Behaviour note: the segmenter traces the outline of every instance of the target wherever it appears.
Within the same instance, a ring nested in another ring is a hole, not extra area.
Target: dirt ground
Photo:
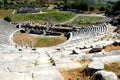
[[[107,48],[103,49],[107,52],[109,52],[113,50],[120,50],[120,46],[109,45],[105,47]]]
[[[23,45],[26,46],[30,46],[30,41],[34,42],[33,43],[33,46],[36,47],[45,47],[57,45],[62,43],[66,41],[66,38],[61,36],[59,37],[46,37],[37,35],[33,35],[24,33],[20,33],[16,35],[13,40],[16,44],[20,45],[20,41],[21,39],[23,41]]]
[[[60,71],[62,75],[64,78],[64,80],[92,80],[92,76],[87,75],[85,71],[85,69],[87,65],[90,61],[85,62],[87,61],[80,61],[81,64],[82,62],[84,66],[81,68],[67,71]],[[114,62],[112,63],[107,63],[104,65],[105,69],[104,70],[108,71],[112,71],[113,72],[117,75],[118,79],[119,80],[120,80],[120,62]],[[86,63],[87,63],[87,64],[86,65]]]
[[[90,76],[85,75],[85,70],[83,69],[73,69],[75,70],[65,71],[61,71],[62,75],[64,78],[64,80],[90,80]]]
[[[23,45],[26,46],[26,45],[30,46],[30,41],[33,41],[33,45],[35,45],[37,42],[37,38],[33,36],[29,35],[25,33],[19,33],[21,34],[17,34],[13,39],[13,40],[16,44],[20,45],[20,40],[23,40]]]
[[[86,70],[85,70],[88,63],[90,63],[92,61],[90,59],[84,60],[79,61],[82,65],[84,67],[77,69],[65,71],[60,71],[62,75],[64,78],[64,80],[91,80],[91,76],[90,76],[86,74]]]

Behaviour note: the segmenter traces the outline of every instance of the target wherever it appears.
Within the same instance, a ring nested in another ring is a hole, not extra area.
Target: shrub
[[[54,66],[55,66],[55,62],[51,57],[50,59],[50,63]]]
[[[104,64],[104,66],[105,70],[111,69],[110,68],[110,66],[108,64]]]
[[[3,19],[9,22],[11,22],[11,18],[7,16]]]
[[[106,8],[102,7],[98,10],[101,11],[105,11],[105,9]]]
[[[91,6],[90,9],[90,11],[94,11],[95,9],[95,7]]]
[[[38,66],[39,65],[37,59],[34,64],[34,66]]]

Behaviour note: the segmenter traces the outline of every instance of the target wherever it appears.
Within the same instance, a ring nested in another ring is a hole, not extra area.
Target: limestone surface
[[[93,79],[91,80],[118,80],[117,76],[112,72],[109,72],[101,70],[102,71],[98,71],[93,75]]]

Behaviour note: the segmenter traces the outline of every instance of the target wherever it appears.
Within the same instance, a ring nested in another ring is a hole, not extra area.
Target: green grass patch
[[[59,10],[53,9],[42,9],[42,12],[47,12],[48,13],[55,12],[59,12]]]
[[[35,22],[43,21],[53,23],[59,23],[64,22],[72,18],[76,15],[75,13],[67,12],[61,12],[57,10],[52,9],[54,10],[43,9],[42,11],[44,12],[48,12],[45,14],[20,14],[14,13],[16,14],[12,15],[13,10],[2,10],[4,9],[0,10],[0,18],[3,18],[7,16],[11,16],[10,17],[12,20],[12,22],[17,22],[32,21],[37,21]]]
[[[45,47],[54,46],[62,43],[66,41],[66,39],[64,38],[57,37],[53,38],[49,37],[45,37],[41,38],[38,38],[37,43],[33,46],[36,47]]]
[[[16,14],[11,16],[12,21],[14,22],[18,22],[31,21],[46,21],[52,23],[57,23],[66,21],[74,17],[76,15],[74,13],[66,12],[49,12],[45,14]]]
[[[68,24],[76,27],[77,26],[87,26],[95,24],[101,20],[105,19],[103,17],[89,16],[80,16],[76,18],[76,19],[69,23],[66,24]]]

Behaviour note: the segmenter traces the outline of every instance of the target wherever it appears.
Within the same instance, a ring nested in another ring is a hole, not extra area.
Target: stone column
[[[33,43],[31,39],[30,42],[30,47],[33,48]]]
[[[28,46],[26,43],[26,48],[27,50]]]
[[[46,35],[46,31],[44,29],[43,31],[43,35]]]
[[[18,47],[16,43],[15,46],[16,49]]]
[[[21,38],[20,43],[21,49],[23,46],[23,40]]]

